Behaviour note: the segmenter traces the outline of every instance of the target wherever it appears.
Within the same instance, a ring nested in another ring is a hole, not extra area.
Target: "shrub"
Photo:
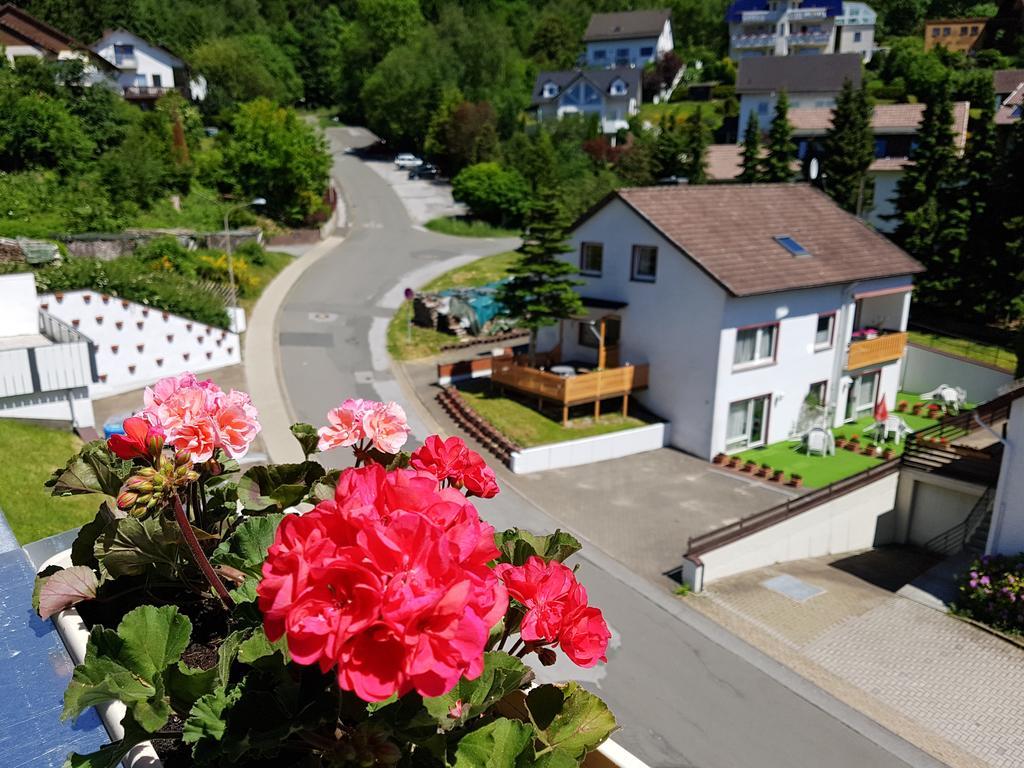
[[[529,189],[526,181],[518,171],[506,168],[495,162],[484,162],[467,167],[452,180],[453,199],[466,203],[477,217],[499,226],[512,225],[520,223],[528,201]]]
[[[995,628],[1015,633],[1024,632],[1024,552],[1013,556],[983,556],[972,563],[968,572],[957,577],[957,585],[960,596],[953,606],[954,612],[989,625]]]

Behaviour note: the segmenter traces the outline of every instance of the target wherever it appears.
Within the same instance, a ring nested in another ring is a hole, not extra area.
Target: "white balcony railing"
[[[774,47],[778,36],[771,34],[749,35],[737,34],[732,36],[731,41],[734,48],[759,48]]]
[[[742,23],[757,23],[774,22],[781,18],[785,11],[780,9],[771,11],[767,10],[746,11],[742,12],[741,17]]]
[[[39,332],[51,343],[33,346],[0,350],[0,397],[6,397],[68,389],[87,386],[93,382],[93,351],[89,339],[45,312],[39,312]]]
[[[814,19],[822,19],[827,18],[827,8],[807,8],[805,9],[797,9],[789,11],[787,15],[788,20],[795,21]]]
[[[831,38],[831,32],[815,32],[813,33],[804,33],[792,34],[788,36],[788,44],[797,46],[804,45],[818,46],[827,44]]]

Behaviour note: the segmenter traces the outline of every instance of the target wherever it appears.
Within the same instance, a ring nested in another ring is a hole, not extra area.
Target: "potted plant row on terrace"
[[[118,702],[123,737],[91,754],[69,756],[70,768],[110,768],[150,741],[165,766],[288,767],[392,766],[517,768],[530,765],[558,768],[583,765],[616,726],[605,703],[575,683],[536,686],[528,661],[549,666],[561,654],[583,668],[603,663],[611,632],[566,561],[581,545],[562,531],[541,537],[516,528],[498,533],[480,518],[474,503],[499,493],[494,472],[458,438],[431,437],[413,454],[401,452],[409,430],[396,403],[348,400],[328,414],[327,426],[293,425],[305,461],[240,470],[238,464],[260,429],[256,410],[246,393],[225,392],[189,374],[167,378],[146,391],[143,410],[125,422],[125,435],[89,443],[48,481],[55,495],[96,493],[102,500],[96,518],[82,528],[64,562],[41,571],[34,599],[41,617],[80,617],[89,628],[86,650],[65,694],[63,718],[75,718],[88,708]],[[353,450],[355,467],[327,472],[311,455],[340,447]]]
[[[759,463],[751,459],[745,460],[738,456],[719,453],[712,458],[713,464],[736,470],[743,474],[747,474],[776,483],[783,483],[796,488],[802,487],[803,479],[799,473],[791,473],[787,482],[785,478],[785,470],[773,468],[769,463]]]

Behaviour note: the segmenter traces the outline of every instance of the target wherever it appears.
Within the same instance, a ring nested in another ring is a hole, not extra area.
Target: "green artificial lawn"
[[[1017,356],[1014,352],[998,346],[961,338],[945,336],[934,333],[913,330],[908,332],[908,340],[917,345],[955,354],[984,363],[997,366],[1012,372],[1016,369],[1017,361]]]
[[[883,463],[881,457],[869,456],[837,447],[835,456],[808,456],[803,450],[800,441],[784,441],[763,447],[751,449],[737,454],[743,461],[753,460],[759,464],[769,464],[773,470],[782,469],[786,474],[786,480],[794,473],[802,476],[804,487],[819,488]],[[873,416],[868,415],[853,423],[843,425],[832,430],[836,438],[850,438],[855,435],[859,437],[861,446],[871,442],[873,432],[864,433],[864,427],[870,427],[874,422]],[[914,416],[909,410],[920,398],[916,395],[900,392],[896,401],[905,400],[909,404],[907,412],[893,412],[903,418],[912,430],[919,431],[935,425],[939,421],[925,416]],[[902,453],[903,444],[897,445],[892,441],[882,443],[883,448],[892,448],[898,455]]]
[[[67,460],[83,445],[77,436],[67,431],[42,427],[16,420],[0,419],[0,505],[19,542],[23,544],[78,527],[94,518],[102,497],[93,494],[70,497],[53,497],[43,485],[54,470],[65,465]]]
[[[551,410],[551,416],[540,413],[533,408],[518,401],[489,391],[489,384],[468,384],[459,390],[467,402],[487,421],[505,436],[524,448],[593,436],[643,426],[646,422],[632,416],[622,417],[621,410],[613,411],[620,403],[613,398],[602,405],[607,411],[595,423],[591,405],[572,408],[570,415],[588,413],[591,415],[570,418],[569,427],[562,427],[560,422],[553,419],[555,410]]]
[[[410,324],[413,303],[405,301],[395,313],[388,327],[387,340],[389,353],[395,360],[407,360],[428,357],[438,354],[443,345],[455,343],[455,336]],[[459,287],[468,287],[485,285],[503,279],[519,257],[518,253],[511,251],[481,258],[443,274],[424,285],[421,290],[436,291]]]
[[[426,228],[435,232],[454,236],[492,238],[505,237],[516,237],[520,235],[519,230],[496,227],[484,221],[460,216],[448,216],[432,219],[425,224]]]

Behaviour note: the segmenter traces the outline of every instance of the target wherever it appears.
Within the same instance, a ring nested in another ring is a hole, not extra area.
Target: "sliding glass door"
[[[729,407],[726,440],[726,449],[730,451],[736,451],[765,444],[769,404],[769,395],[731,403]]]
[[[869,413],[873,410],[877,398],[880,375],[880,371],[875,371],[854,377],[851,383],[846,404],[845,421],[854,421]]]

